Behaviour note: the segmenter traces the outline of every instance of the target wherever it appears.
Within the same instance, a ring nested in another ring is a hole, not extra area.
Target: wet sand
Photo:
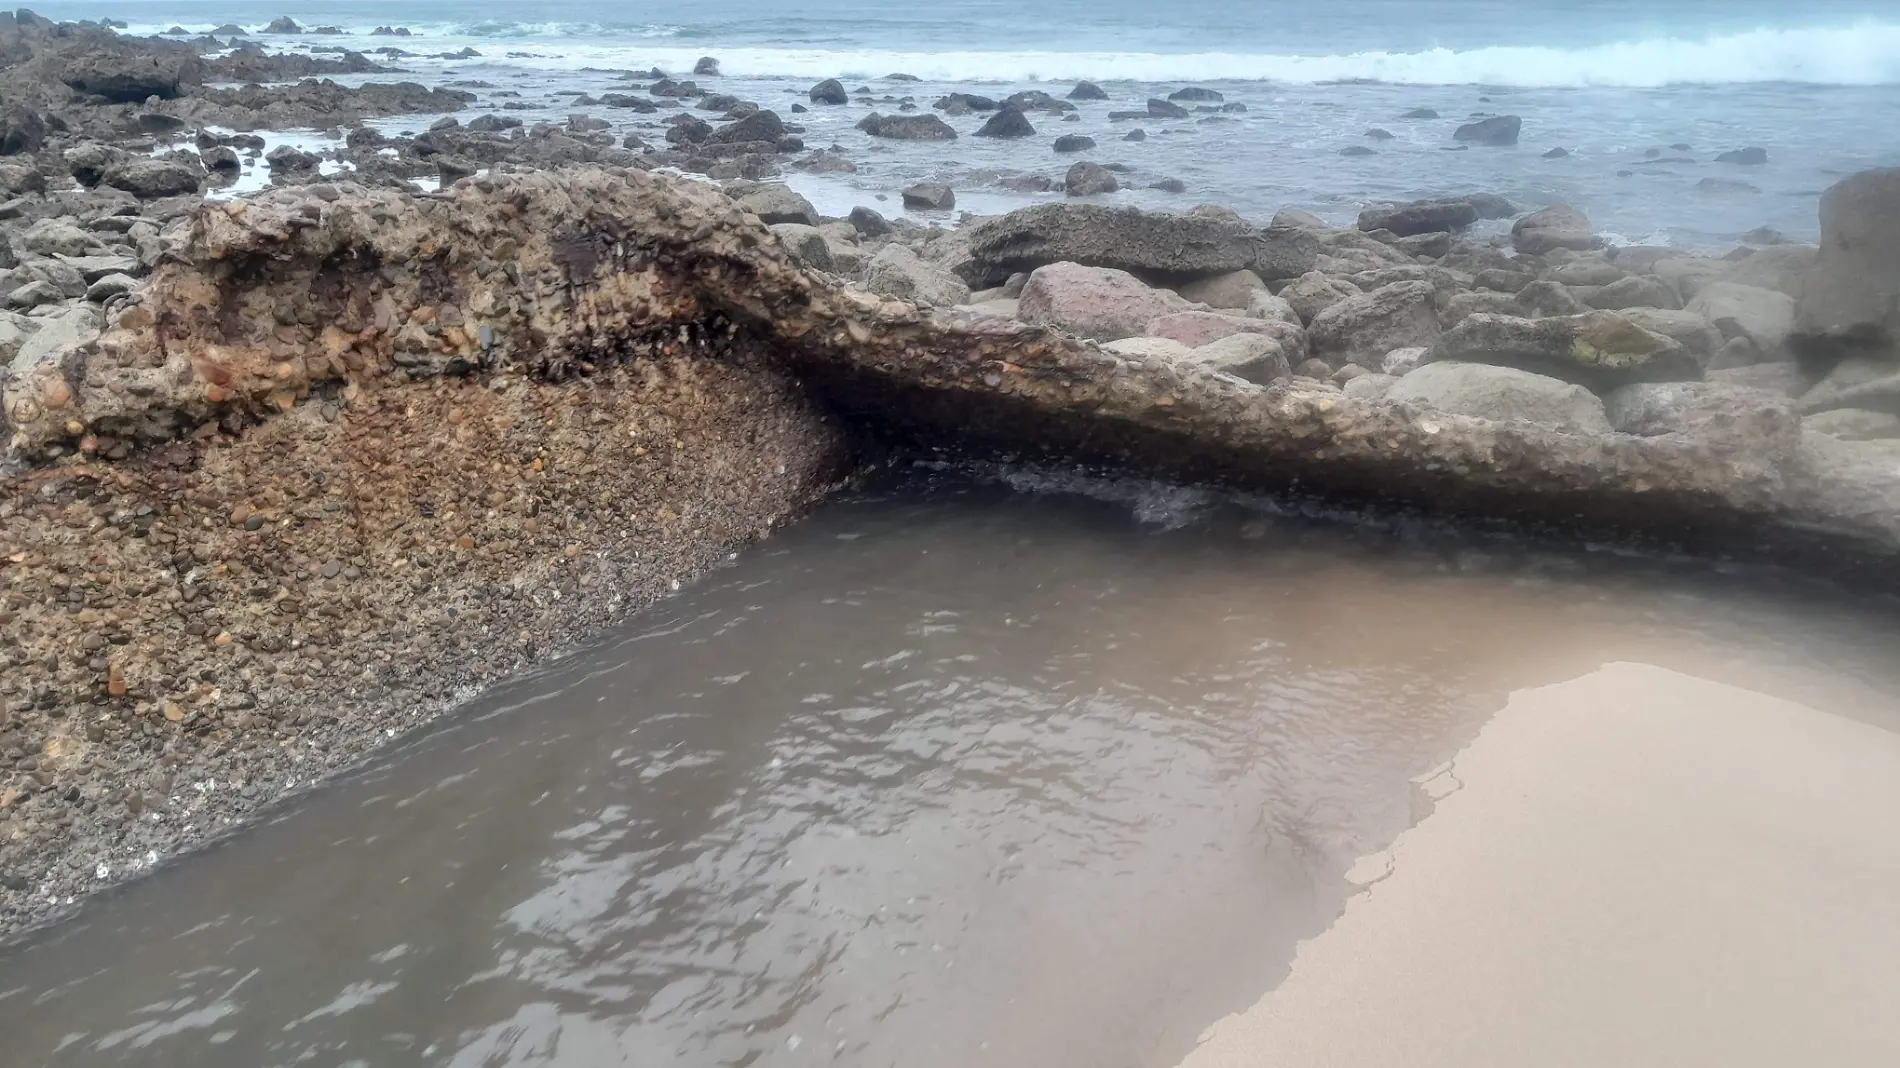
[[[1649,666],[1617,662],[1572,682],[1521,691],[1452,765],[1423,784],[1438,800],[1433,814],[1351,874],[1364,885],[1332,928],[1299,948],[1289,979],[1250,1009],[1217,1023],[1182,1068],[1435,1066],[1890,1065],[1900,1062],[1900,892],[1900,736],[1795,703]]]

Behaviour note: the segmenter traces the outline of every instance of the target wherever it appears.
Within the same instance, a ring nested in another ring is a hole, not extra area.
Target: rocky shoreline
[[[101,27],[55,26],[27,14],[0,17],[0,367],[0,425],[10,466],[0,486],[0,937],[58,914],[79,898],[208,838],[536,659],[643,606],[816,501],[851,470],[854,436],[1111,465],[1117,469],[1757,553],[1886,573],[1900,545],[1900,171],[1855,175],[1823,197],[1819,248],[1760,240],[1720,259],[1604,243],[1583,214],[1559,205],[1528,213],[1487,194],[1372,208],[1346,229],[1288,210],[1262,226],[1213,205],[1174,215],[1079,201],[1042,204],[946,231],[889,221],[868,208],[828,219],[784,185],[755,181],[805,146],[776,114],[738,100],[663,151],[615,143],[600,130],[512,127],[492,114],[392,144],[366,126],[348,135],[355,175],[321,175],[316,158],[270,154],[274,188],[251,199],[206,200],[261,143],[229,132],[460,107],[454,89],[322,83],[207,90],[207,44],[124,41]],[[656,74],[643,104],[707,96]],[[246,51],[243,72],[295,76],[298,64]],[[719,185],[653,173],[668,166],[723,177]],[[918,188],[905,194],[947,208],[954,191]],[[409,183],[422,170],[446,180],[433,194]],[[1487,238],[1473,224],[1504,218],[1511,232]],[[844,91],[821,82],[813,107]]]

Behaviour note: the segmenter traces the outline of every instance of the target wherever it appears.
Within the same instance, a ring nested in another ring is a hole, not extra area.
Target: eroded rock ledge
[[[67,899],[197,840],[554,646],[640,606],[821,496],[849,464],[843,422],[872,423],[928,445],[964,443],[1259,487],[1292,487],[1495,516],[1762,539],[1817,536],[1883,557],[1899,544],[1889,455],[1805,435],[1788,406],[1749,408],[1648,437],[1479,419],[1358,396],[1307,378],[1258,385],[1156,349],[1108,347],[1004,318],[877,297],[804,265],[760,222],[712,186],[591,167],[463,181],[441,195],[315,185],[202,208],[147,282],[127,298],[36,332],[0,384],[0,425],[15,472],[0,479],[0,757],[0,933],[46,915]]]
[[[100,338],[22,360],[4,391],[6,430],[15,454],[43,463],[71,453],[117,455],[198,432],[278,417],[322,396],[345,405],[379,381],[466,380],[469,389],[503,374],[555,382],[729,338],[771,353],[849,411],[933,441],[950,432],[1003,446],[1260,486],[1296,486],[1495,515],[1611,525],[1633,532],[1821,533],[1885,555],[1900,535],[1885,504],[1892,480],[1857,478],[1851,494],[1836,489],[1844,464],[1814,453],[1791,414],[1770,409],[1647,438],[1469,418],[1350,394],[1298,378],[1261,386],[1163,355],[1119,354],[1036,326],[876,297],[801,265],[765,228],[713,188],[637,171],[582,168],[465,182],[445,194],[412,196],[388,190],[276,191],[254,202],[207,207],[195,219],[181,262],[164,266]]]

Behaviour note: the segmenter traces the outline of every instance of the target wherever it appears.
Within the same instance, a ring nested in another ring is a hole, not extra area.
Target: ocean
[[[398,60],[413,81],[481,83],[482,108],[512,107],[523,119],[565,119],[572,93],[625,89],[612,72],[653,67],[686,76],[701,55],[718,58],[723,75],[700,83],[759,103],[804,126],[807,145],[838,148],[860,168],[852,176],[789,176],[824,211],[864,202],[898,215],[896,190],[919,180],[948,181],[966,210],[993,211],[1038,199],[1003,186],[1012,175],[1060,175],[1073,159],[1050,151],[1057,134],[1087,133],[1099,146],[1081,157],[1130,168],[1114,201],[1177,210],[1210,200],[1259,218],[1291,205],[1343,223],[1369,203],[1487,190],[1531,207],[1562,201],[1584,209],[1613,240],[1719,249],[1761,225],[1812,240],[1820,191],[1851,171],[1900,163],[1900,14],[1892,0],[1472,0],[1273,3],[1238,0],[970,0],[940,9],[856,0],[707,0],[689,5],[431,0],[255,4],[225,0],[92,0],[39,6],[51,18],[121,18],[133,33],[157,33],[176,25],[199,33],[230,21],[254,30],[279,14],[351,35],[265,38],[277,48],[398,46],[413,52],[480,51],[475,60]],[[997,96],[1032,87],[1061,94],[1082,77],[1101,83],[1112,100],[1083,106],[1079,123],[1034,114],[1038,136],[1011,142],[969,137],[984,116],[951,119],[964,136],[950,143],[876,141],[854,127],[873,108],[889,113],[908,97],[921,110],[950,90]],[[1214,88],[1246,112],[1152,122],[1109,121],[1106,114],[1189,85]],[[1525,121],[1517,147],[1455,149],[1450,130],[1478,114],[1517,114]],[[834,76],[878,101],[789,114],[813,82]],[[1761,146],[1769,161],[1755,167],[1713,162],[1721,151]],[[592,113],[647,136],[640,118],[605,107]],[[409,27],[407,40],[366,36],[378,24]],[[1185,194],[1145,188],[1162,177],[1182,180]],[[1401,118],[1417,107],[1438,111],[1436,121]],[[421,127],[408,117],[381,124],[393,131]],[[1121,140],[1137,124],[1146,141]]]

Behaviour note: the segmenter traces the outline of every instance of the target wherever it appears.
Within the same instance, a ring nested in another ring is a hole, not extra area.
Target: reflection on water
[[[1504,547],[1447,549],[1206,507],[1183,519],[1183,498],[1147,495],[1129,505],[938,484],[835,505],[637,623],[615,642],[510,689],[379,769],[321,794],[285,818],[97,903],[72,923],[0,958],[0,1065],[886,1065],[1171,1065],[1210,1021],[1250,1004],[1284,976],[1298,941],[1323,931],[1345,901],[1347,869],[1412,825],[1431,803],[1413,781],[1458,751],[1515,688],[1576,677],[1611,659],[1662,660],[1794,688],[1824,669],[1863,696],[1847,713],[1881,718],[1892,628],[1837,606],[1700,591],[1683,582]]]

